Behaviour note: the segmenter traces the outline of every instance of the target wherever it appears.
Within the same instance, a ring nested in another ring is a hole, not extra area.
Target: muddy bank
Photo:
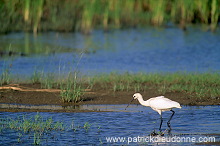
[[[120,91],[114,92],[110,90],[105,90],[97,88],[90,90],[86,90],[84,95],[82,101],[78,103],[63,103],[60,96],[60,89],[41,89],[39,84],[18,84],[9,86],[5,88],[0,88],[0,103],[22,104],[29,105],[58,105],[62,106],[77,105],[103,104],[128,104],[131,100],[134,93],[133,91],[125,92],[127,91]],[[163,95],[168,98],[169,98],[178,102],[182,105],[196,105],[200,106],[211,105],[220,105],[220,98],[204,98],[194,97],[185,93],[177,92],[170,92]],[[0,111],[20,112],[27,111],[41,111],[46,112],[50,111],[63,112],[88,112],[88,110],[70,109],[59,109],[61,110],[45,109],[40,110],[38,109],[19,109],[1,108]],[[141,92],[145,100],[151,97],[159,96],[156,89],[152,89],[144,92]],[[138,104],[138,102],[134,100],[133,104]]]

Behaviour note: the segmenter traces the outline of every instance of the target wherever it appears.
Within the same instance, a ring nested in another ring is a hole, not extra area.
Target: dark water
[[[141,106],[131,105],[127,112],[120,110],[127,105],[110,105],[106,107],[112,107],[113,112],[98,112],[76,113],[41,113],[39,114],[45,118],[52,117],[55,122],[59,121],[64,123],[65,127],[63,131],[51,131],[48,135],[48,133],[41,137],[40,144],[45,145],[113,145],[111,144],[119,145],[128,143],[129,138],[142,137],[148,137],[151,132],[158,129],[159,125],[159,114],[149,108]],[[172,130],[170,136],[166,135],[163,137],[185,137],[195,138],[196,141],[191,143],[187,142],[166,143],[162,142],[138,142],[134,141],[129,144],[144,144],[154,145],[158,144],[167,145],[188,145],[197,143],[199,139],[203,138],[214,137],[216,142],[220,140],[220,106],[209,106],[201,107],[189,106],[185,106],[181,109],[175,109],[176,113],[171,122]],[[24,134],[20,137],[22,142],[20,143],[17,142],[19,131],[1,128],[0,135],[0,145],[29,145],[33,143],[33,133]],[[12,113],[6,112],[0,112],[0,118],[3,119],[6,117],[15,118],[19,116],[33,117],[37,113],[25,112]],[[109,137],[120,137],[125,138],[125,142],[109,142],[105,139]],[[171,113],[166,111],[163,115],[164,119],[164,123],[162,127],[163,131],[167,128],[166,123]],[[86,130],[83,127],[86,122],[90,124],[90,128]]]
[[[14,33],[0,36],[1,51],[0,58],[0,70],[1,72],[9,67],[10,72],[14,74],[30,75],[35,71],[42,71],[46,73],[51,72],[58,74],[66,73],[72,71],[79,71],[85,74],[105,73],[114,72],[129,72],[133,73],[138,72],[174,72],[178,71],[191,72],[201,72],[220,71],[220,32],[218,31],[215,33],[202,31],[199,27],[191,27],[185,32],[177,28],[155,29],[157,28],[135,29],[116,30],[105,33],[100,30],[95,30],[91,35],[87,36],[77,33],[60,33],[52,32],[39,34],[36,38],[32,34]]]

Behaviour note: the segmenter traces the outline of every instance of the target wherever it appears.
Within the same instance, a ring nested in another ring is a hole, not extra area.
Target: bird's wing
[[[170,109],[173,108],[178,107],[176,108],[180,107],[179,103],[171,100],[162,96],[161,96],[154,98],[150,100],[150,106],[155,109],[162,110]]]
[[[163,96],[157,96],[159,97],[154,97],[158,99],[161,98],[166,98]]]

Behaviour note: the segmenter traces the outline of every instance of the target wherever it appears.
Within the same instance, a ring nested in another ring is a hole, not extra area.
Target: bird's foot
[[[161,131],[157,133],[155,130],[149,135],[151,136],[155,136],[159,135],[160,136],[164,136],[164,132]]]
[[[155,130],[149,135],[152,136],[157,136],[159,134],[155,132]]]

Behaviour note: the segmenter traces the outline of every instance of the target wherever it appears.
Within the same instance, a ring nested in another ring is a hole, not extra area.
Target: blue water
[[[30,75],[35,71],[52,72],[58,74],[67,73],[70,71],[79,71],[84,74],[90,74],[116,72],[122,73],[127,72],[133,73],[140,72],[175,72],[179,71],[188,72],[211,72],[220,70],[220,40],[220,30],[215,33],[203,31],[198,27],[191,27],[185,32],[177,28],[173,28],[159,29],[150,27],[145,29],[134,29],[116,30],[105,33],[100,30],[93,31],[91,35],[87,36],[79,33],[58,33],[54,32],[42,33],[35,37],[30,34],[18,33],[13,33],[0,36],[0,42],[2,46],[2,50],[11,50],[17,52],[23,52],[26,56],[20,56],[18,55],[10,57],[5,56],[0,59],[1,72],[6,68],[8,68],[12,74]]]
[[[40,144],[45,145],[110,145],[114,144],[115,145],[128,144],[128,139],[128,138],[143,137],[147,137],[154,130],[158,130],[160,121],[158,113],[149,108],[138,105],[140,106],[132,106],[128,108],[128,112],[99,112],[77,113],[38,113],[45,118],[52,117],[54,121],[64,122],[64,131],[55,130],[45,134],[41,138]],[[175,109],[176,113],[171,121],[171,125],[172,129],[170,137],[194,137],[197,141],[189,143],[189,142],[164,143],[160,142],[136,142],[134,141],[129,144],[148,144],[153,145],[157,144],[174,145],[172,144],[181,145],[197,144],[199,138],[210,137],[214,137],[216,141],[220,141],[220,106],[207,106],[203,107],[189,106],[183,106],[183,109]],[[0,135],[0,145],[29,145],[33,143],[33,133],[25,134],[21,135],[21,143],[17,142],[19,131],[1,128]],[[25,115],[27,118],[34,117],[37,113],[27,112],[20,112],[16,113],[4,112],[0,112],[0,118],[3,119],[7,117],[14,119],[17,117]],[[108,142],[106,137],[123,137],[127,140],[123,142]],[[167,129],[166,123],[171,113],[172,112],[164,112],[163,116],[164,118],[164,122],[162,128],[163,130]],[[86,122],[91,125],[87,132],[83,127]],[[115,108],[121,107],[126,105],[115,105]],[[169,137],[166,133],[164,137]]]

